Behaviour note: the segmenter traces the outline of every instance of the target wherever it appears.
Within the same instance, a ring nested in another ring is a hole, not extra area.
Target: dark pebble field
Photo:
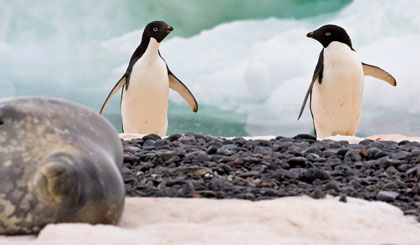
[[[280,137],[270,140],[246,140],[242,138],[228,139],[188,133],[184,135],[175,134],[163,139],[156,135],[149,135],[129,141],[123,141],[124,151],[124,160],[122,171],[127,196],[150,197],[214,198],[218,199],[233,198],[257,201],[292,196],[306,195],[319,199],[327,195],[338,196],[340,201],[345,202],[347,197],[386,202],[399,208],[407,215],[414,215],[420,222],[420,143],[404,141],[398,143],[394,142],[365,140],[357,144],[350,144],[346,141],[318,140],[310,135],[298,135],[292,138]]]

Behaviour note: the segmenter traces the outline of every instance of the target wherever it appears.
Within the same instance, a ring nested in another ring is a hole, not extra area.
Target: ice
[[[420,135],[420,79],[417,73],[420,62],[420,26],[420,1],[398,0],[371,1],[367,0],[356,0],[338,12],[312,17],[281,19],[272,17],[255,20],[239,20],[223,23],[197,33],[197,29],[181,38],[177,33],[185,34],[190,25],[182,25],[183,16],[173,21],[175,30],[161,45],[161,52],[173,72],[190,88],[202,108],[217,108],[213,110],[201,110],[193,117],[216,118],[220,111],[226,111],[241,120],[246,115],[246,129],[248,135],[283,135],[290,136],[300,133],[310,133],[313,126],[308,106],[301,119],[297,121],[299,110],[308,87],[320,52],[322,48],[319,43],[305,37],[306,33],[328,23],[334,23],[343,26],[351,36],[354,48],[364,62],[379,66],[394,75],[398,83],[397,88],[373,78],[366,78],[365,83],[363,113],[358,135],[365,136],[370,134],[393,133]],[[29,95],[50,95],[68,98],[87,105],[97,111],[109,91],[124,72],[133,51],[141,41],[142,25],[134,25],[132,14],[154,9],[147,3],[140,12],[138,7],[122,4],[122,10],[111,12],[119,4],[114,1],[102,6],[95,13],[85,14],[82,9],[92,9],[97,3],[87,3],[74,9],[67,8],[72,2],[49,3],[42,7],[34,1],[29,1],[26,5],[18,1],[0,3],[0,67],[2,83],[8,84],[8,94]],[[112,101],[106,113],[118,114],[119,103],[117,95]],[[178,94],[170,93],[170,101],[181,105],[186,104]],[[195,10],[207,17],[204,6],[198,4],[191,7],[187,12]],[[16,14],[16,6],[21,6],[26,17],[10,18]],[[209,21],[200,20],[203,26],[214,26],[215,22]],[[144,14],[135,23],[148,23]],[[58,17],[45,9],[60,11]],[[34,23],[34,30],[25,25],[28,21]],[[128,9],[134,9],[126,17],[122,13]],[[13,28],[20,30],[14,34]]]
[[[323,24],[334,23],[343,26],[352,38],[354,47],[364,62],[379,66],[395,76],[399,86],[393,87],[382,81],[366,77],[363,115],[359,130],[359,135],[393,132],[407,134],[420,134],[420,128],[416,125],[420,124],[420,79],[417,74],[417,69],[420,65],[420,19],[416,11],[420,8],[420,2],[406,1],[377,1],[357,0],[337,14],[314,19],[290,20],[269,19],[254,21],[239,21],[221,25],[188,39],[175,38],[162,45],[162,52],[171,68],[179,76],[185,79],[200,102],[235,111],[247,112],[248,116],[246,130],[251,135],[264,135],[271,134],[291,136],[300,132],[310,132],[312,125],[308,106],[300,122],[296,122],[299,110],[311,78],[321,47],[316,41],[306,38],[305,34]]]

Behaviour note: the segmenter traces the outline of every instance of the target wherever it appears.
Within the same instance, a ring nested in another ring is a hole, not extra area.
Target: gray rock
[[[273,177],[279,180],[288,179],[297,179],[299,178],[299,174],[295,172],[290,170],[280,169],[276,171],[275,171],[273,175]]]
[[[376,194],[376,199],[380,201],[388,202],[392,202],[396,200],[396,199],[399,195],[399,193],[391,191],[379,191],[377,195]]]
[[[164,161],[165,161],[177,155],[178,153],[176,151],[164,150],[158,150],[157,152],[156,150],[156,155],[162,159]]]
[[[237,147],[235,145],[231,144],[229,145],[224,145],[220,148],[217,150],[217,154],[226,156],[230,156],[236,154],[237,152]]]
[[[271,155],[273,154],[273,150],[269,147],[263,146],[256,146],[254,149],[254,153],[259,153],[265,155]]]
[[[321,189],[317,188],[316,188],[312,194],[312,197],[316,199],[320,199],[325,197],[326,195]]]
[[[288,160],[288,164],[289,164],[291,168],[300,167],[306,167],[306,158],[302,157],[294,157]]]
[[[123,174],[127,195],[131,196],[229,198],[237,198],[257,201],[285,196],[308,195],[315,198],[321,198],[327,194],[340,197],[340,201],[346,202],[347,197],[386,201],[404,210],[412,210],[406,214],[415,214],[420,220],[420,211],[417,207],[420,201],[420,144],[407,142],[400,144],[393,142],[375,142],[366,140],[359,144],[351,144],[329,140],[317,141],[313,139],[299,136],[296,140],[281,136],[269,141],[265,140],[225,139],[191,133],[187,133],[183,136],[175,136],[165,139],[156,139],[152,137],[146,140],[141,139],[123,143],[126,153]]]
[[[186,135],[182,136],[180,139],[179,137],[179,141],[185,144],[191,144],[189,145],[196,143],[196,138],[192,135]]]
[[[346,152],[344,157],[344,161],[361,161],[361,159],[360,150],[356,150],[352,149]]]

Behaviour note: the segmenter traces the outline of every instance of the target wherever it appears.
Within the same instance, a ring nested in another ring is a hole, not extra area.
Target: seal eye
[[[3,120],[0,119],[0,125],[3,125],[4,124]]]
[[[153,29],[154,32],[157,32],[158,30],[157,26],[156,28],[155,26]]]
[[[325,34],[326,36],[330,36],[332,34],[330,32],[326,32]]]

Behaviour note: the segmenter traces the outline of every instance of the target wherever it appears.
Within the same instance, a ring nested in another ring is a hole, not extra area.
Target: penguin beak
[[[309,34],[308,32],[306,36],[312,38],[314,37],[314,32],[309,32]]]
[[[173,31],[174,29],[174,28],[168,25],[166,29],[166,32],[169,33]]]

